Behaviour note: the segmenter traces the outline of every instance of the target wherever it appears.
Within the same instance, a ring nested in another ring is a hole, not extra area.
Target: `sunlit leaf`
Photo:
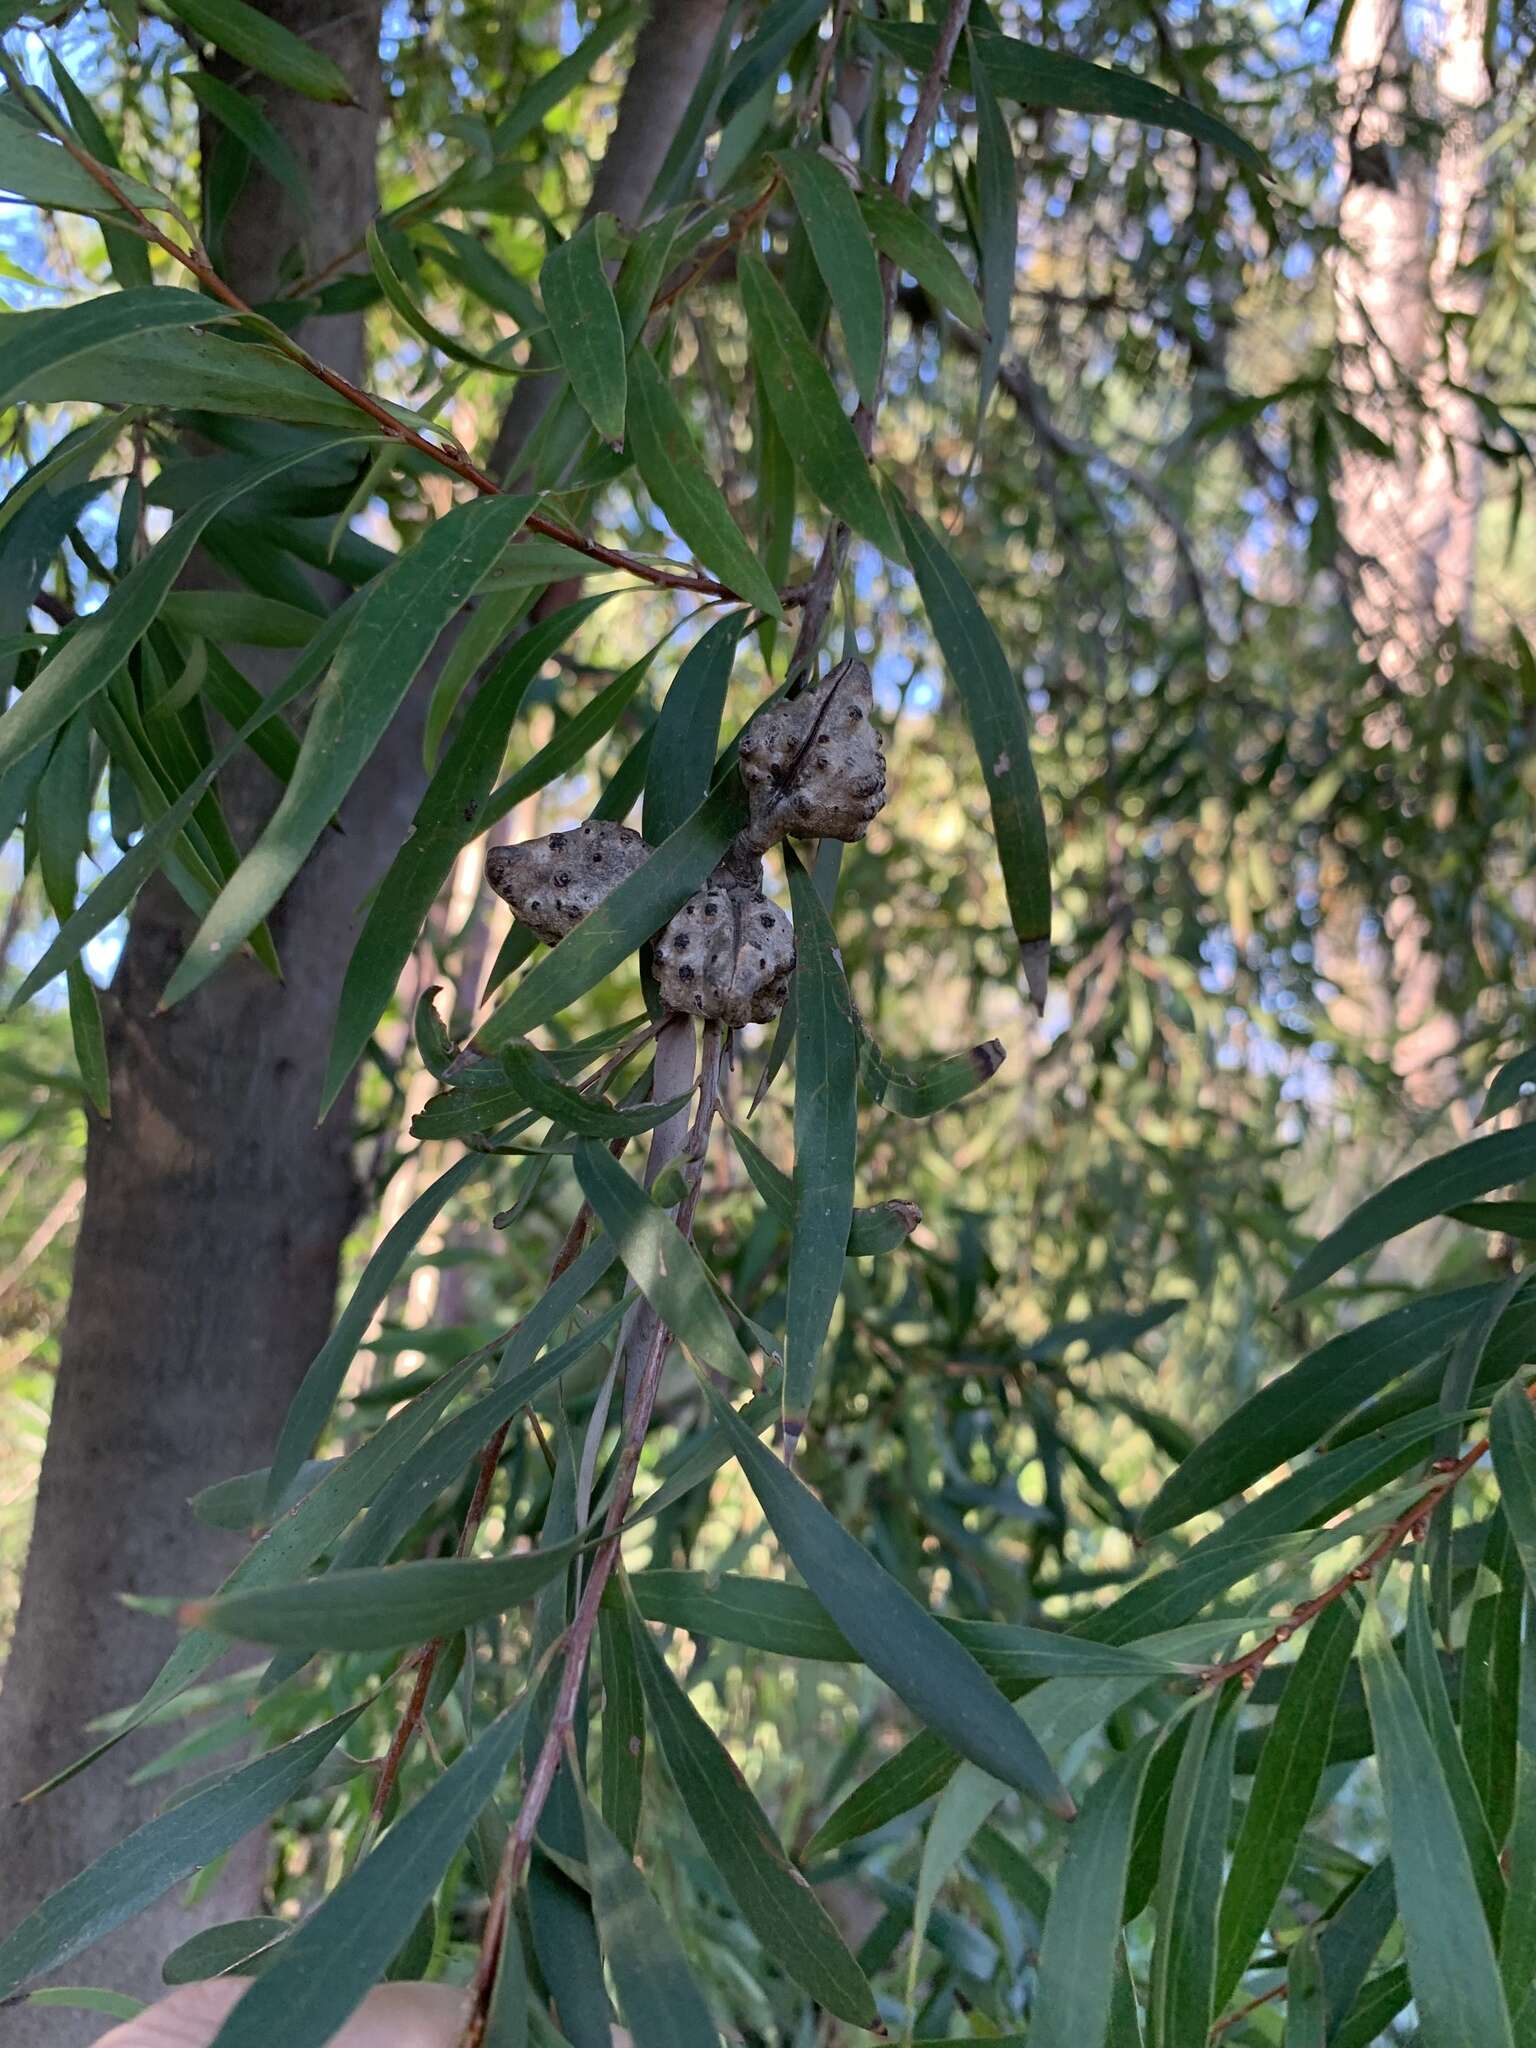
[[[569,239],[551,251],[541,270],[540,287],[551,336],[579,402],[602,438],[617,444],[624,437],[627,385],[625,337],[599,244],[599,218],[588,219]]]
[[[298,35],[244,0],[160,0],[165,10],[199,39],[205,40],[246,66],[306,97],[345,105],[353,103],[352,89],[337,64],[308,37]]]

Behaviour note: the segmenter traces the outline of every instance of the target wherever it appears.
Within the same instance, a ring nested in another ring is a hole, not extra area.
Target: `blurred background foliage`
[[[897,1063],[997,1036],[1008,1059],[991,1085],[926,1125],[875,1111],[863,1126],[860,1200],[913,1199],[924,1221],[904,1253],[852,1267],[806,1475],[888,1568],[957,1614],[1051,1619],[1134,1571],[1130,1521],[1190,1437],[1364,1298],[1385,1308],[1399,1278],[1485,1272],[1485,1245],[1435,1226],[1404,1241],[1372,1283],[1274,1309],[1299,1242],[1402,1162],[1464,1130],[1484,1078],[1529,1026],[1534,547],[1528,510],[1536,228],[1528,24],[1497,20],[1475,111],[1477,200],[1469,245],[1441,299],[1427,285],[1428,361],[1458,360],[1478,392],[1451,499],[1474,533],[1468,602],[1392,629],[1407,654],[1386,662],[1362,584],[1350,461],[1389,467],[1437,431],[1422,382],[1369,380],[1339,312],[1341,207],[1364,177],[1432,185],[1451,133],[1433,78],[1447,23],[1426,7],[1396,24],[1409,95],[1386,169],[1351,161],[1336,5],[1089,0],[1049,16],[1063,47],[1138,65],[1223,110],[1275,167],[1267,188],[1186,138],[1077,115],[1012,111],[1021,174],[1018,297],[977,461],[975,349],[910,281],[902,293],[883,446],[905,494],[945,526],[1029,690],[1056,869],[1056,972],[1043,1016],[1023,1006],[982,787],[907,577],[855,552],[853,632],[874,669],[894,796],[841,871],[837,925],[857,1002]],[[65,1015],[51,997],[0,1023],[0,1630],[14,1602],[81,1197],[84,1124]],[[421,0],[387,9],[381,183],[386,208],[434,185],[577,39],[594,9]],[[493,1224],[505,1183],[470,1190],[429,1233],[374,1323],[337,1441],[381,1412],[381,1386],[442,1367],[517,1319],[571,1216],[571,1190],[556,1180],[510,1231]],[[867,1674],[756,1655],[697,1635],[677,1653],[788,1840],[893,1736],[889,1703]],[[364,1076],[355,1141],[369,1191],[350,1250],[351,1273],[452,1152],[409,1131],[432,1086],[410,1042],[415,997],[439,984],[466,1018],[509,927],[481,885],[481,845],[463,856]],[[157,15],[123,4],[55,9],[47,40],[87,94],[124,161],[196,211],[200,145],[184,42]],[[1007,1826],[987,1831],[930,1934],[939,1957],[928,2032],[962,1992],[1003,2026],[1020,2011],[1032,1931]],[[551,116],[482,223],[483,245],[516,280],[536,279],[550,221],[567,227],[583,206],[622,70],[612,55]],[[715,2007],[764,2040],[793,2012],[651,1773],[677,1855],[650,1863]],[[681,316],[682,392],[749,529],[762,513],[740,305],[706,283]],[[542,679],[526,733],[537,745],[679,617],[664,592],[604,606]],[[93,222],[3,208],[4,296],[25,308],[102,280],[106,250]],[[649,1563],[745,1569],[769,1558],[740,1479],[722,1478],[654,1528]],[[357,1779],[295,1807],[275,1847],[274,1907],[292,1913],[333,1873],[368,1804]],[[714,1158],[698,1238],[717,1272],[772,1277],[783,1242],[763,1227],[737,1161]],[[18,836],[0,852],[2,987],[15,986],[55,930]],[[522,839],[581,818],[651,717],[646,691],[588,768],[521,807],[506,837]],[[43,611],[90,602],[123,494],[99,500],[45,569]],[[367,312],[374,389],[419,404],[442,365],[386,303]],[[447,506],[445,480],[402,465],[358,513],[354,531],[388,547]],[[856,1929],[878,1949],[909,1924],[916,1835],[863,1845],[865,1889],[893,1911]],[[603,492],[594,531],[642,553],[679,552],[647,499],[626,479]],[[496,341],[499,318],[434,265],[424,270],[432,321],[478,348]],[[88,414],[64,405],[9,412],[3,466],[13,477]],[[513,1459],[487,1535],[538,1523],[548,1477],[530,1454]],[[470,372],[442,412],[463,446],[488,444],[499,387]],[[966,137],[936,171],[931,208],[961,232],[974,207]],[[575,1039],[634,1012],[637,985],[620,974],[561,1021]],[[727,730],[757,702],[765,670],[750,646],[737,666]],[[772,1094],[751,1125],[758,1144],[786,1160],[788,1113]],[[463,1501],[443,1501],[412,1538],[422,1556],[450,1541]],[[725,129],[721,155],[751,148],[774,82]],[[240,1732],[228,1711],[199,1726],[202,1752]],[[871,130],[899,134],[900,106],[876,96]],[[93,819],[96,864],[113,859],[113,819]],[[105,981],[121,934],[107,932],[89,958]],[[50,83],[41,41],[22,39],[29,75]],[[170,448],[150,428],[134,457],[149,467]],[[1040,23],[1008,0],[1003,25]],[[794,52],[793,92],[816,51]]]

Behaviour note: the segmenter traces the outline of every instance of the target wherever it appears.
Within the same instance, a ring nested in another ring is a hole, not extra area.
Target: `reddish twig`
[[[1214,2040],[1265,2005],[1285,1997],[1288,1988],[1287,1981],[1283,1980],[1215,2023],[1210,2030],[1209,2039]]]
[[[759,198],[731,219],[724,235],[708,246],[703,254],[673,283],[664,289],[652,304],[651,315],[664,310],[684,295],[715,265],[723,254],[738,242],[767,209],[781,181],[776,173]]]

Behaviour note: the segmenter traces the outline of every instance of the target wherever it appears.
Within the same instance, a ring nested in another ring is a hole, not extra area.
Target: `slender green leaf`
[[[242,1591],[184,1608],[185,1618],[194,1625],[235,1639],[309,1650],[370,1651],[418,1644],[495,1616],[526,1602],[566,1568],[580,1546],[573,1542],[542,1550],[491,1558],[448,1558],[353,1570],[334,1570],[291,1585]]]
[[[121,218],[126,211],[109,190],[52,137],[43,135],[17,107],[9,92],[3,99],[5,118],[0,118],[0,189],[36,206],[110,218]],[[108,173],[117,192],[145,211],[173,211],[172,201],[118,170]],[[12,319],[47,317],[12,315]]]
[[[700,562],[739,596],[773,619],[784,617],[773,583],[744,540],[721,491],[700,459],[686,420],[660,368],[642,346],[630,359],[626,421],[629,444],[644,485],[663,514]]]
[[[33,1977],[54,1970],[130,1918],[183,1879],[221,1855],[293,1797],[364,1709],[356,1707],[198,1790],[118,1843],[24,1919],[0,1946],[0,1998],[8,1997]]]
[[[1477,1123],[1484,1122],[1514,1106],[1521,1098],[1525,1087],[1536,1085],[1536,1047],[1531,1047],[1514,1056],[1501,1066],[1490,1082],[1476,1118]]]
[[[295,33],[244,0],[157,0],[157,5],[199,39],[203,39],[254,70],[305,97],[345,105],[352,104],[354,96],[346,78],[334,60],[310,40]]]
[[[1076,1810],[1033,1734],[968,1652],[879,1565],[804,1484],[762,1445],[751,1428],[710,1385],[709,1399],[764,1513],[811,1590],[872,1670],[931,1728],[963,1756],[1007,1784],[1027,1791],[1056,1813],[1069,1819]]]
[[[0,774],[14,765],[106,688],[151,626],[208,523],[245,493],[313,456],[315,448],[290,449],[266,462],[252,465],[236,482],[210,495],[173,525],[167,534],[124,576],[101,607],[78,627],[0,719]]]
[[[1477,1202],[1459,1205],[1445,1212],[1453,1220],[1527,1241],[1536,1239],[1536,1201],[1523,1200]]]
[[[994,388],[1003,354],[1011,333],[1011,312],[1018,251],[1018,190],[1012,139],[985,66],[976,62],[976,32],[968,28],[966,36],[978,130],[975,172],[976,212],[986,336],[981,354],[978,390],[978,434]]]
[[[1513,2037],[1490,1934],[1452,1796],[1442,1775],[1435,1748],[1379,1614],[1373,1608],[1362,1631],[1361,1661],[1385,1800],[1407,1960],[1425,2048],[1513,2048]]]
[[[1314,1246],[1288,1283],[1281,1302],[1298,1299],[1340,1270],[1406,1230],[1536,1172],[1536,1123],[1479,1137],[1409,1171],[1356,1207],[1344,1223]]]
[[[721,781],[686,822],[524,977],[512,994],[477,1033],[475,1046],[488,1053],[543,1025],[593,987],[659,929],[704,882],[746,820],[746,798],[738,777]]]
[[[377,889],[344,977],[321,1102],[321,1115],[330,1109],[392,998],[424,924],[469,834],[476,830],[514,723],[532,681],[575,629],[605,598],[600,595],[581,600],[528,629],[482,684],[416,810],[410,834]]]
[[[1177,97],[1128,69],[1095,65],[1062,52],[979,27],[973,31],[975,43],[996,92],[1017,104],[1115,116],[1189,135],[1228,152],[1252,170],[1264,170],[1263,158],[1228,124],[1191,102]],[[934,27],[892,22],[871,22],[870,31],[921,76],[931,62],[937,33]]]
[[[48,1987],[28,1994],[25,2001],[29,2006],[95,2012],[120,2020],[130,2020],[138,2017],[145,2009],[144,2003],[127,1995],[96,1987]]]
[[[241,93],[206,70],[196,69],[176,73],[177,79],[191,91],[201,107],[215,119],[307,210],[310,204],[308,181],[303,163],[289,142],[265,116],[255,98]]]
[[[842,327],[856,385],[864,404],[872,409],[877,405],[885,345],[884,294],[871,235],[847,180],[826,155],[809,146],[774,153],[773,159],[786,181]]]
[[[874,1257],[893,1251],[908,1240],[921,1220],[921,1212],[911,1203],[896,1199],[853,1211],[846,1248],[849,1257]],[[731,1138],[754,1187],[773,1216],[787,1228],[792,1225],[794,1214],[793,1180],[766,1157],[745,1132],[731,1124]]]
[[[647,1728],[644,1695],[625,1591],[625,1576],[620,1566],[605,1588],[598,1618],[603,1696],[601,1724],[601,1802],[604,1819],[628,1854],[634,1855],[642,1813]]]
[[[161,329],[210,324],[232,317],[226,309],[198,293],[173,287],[116,291],[41,314],[14,330],[6,319],[0,318],[0,405],[7,405],[34,375],[83,355],[94,348]]]
[[[1125,1884],[1137,1808],[1153,1745],[1149,1739],[1115,1761],[1093,1787],[1069,1839],[1066,1854],[1053,1891],[1042,1934],[1030,2038],[1033,2048],[1102,2048],[1108,2031]]]
[[[630,1857],[594,1810],[585,1802],[583,1808],[592,1899],[603,1951],[634,2048],[719,2048],[719,2038],[671,1929]]]
[[[762,391],[797,469],[824,505],[894,558],[901,552],[889,516],[850,421],[843,410],[829,374],[782,287],[756,254],[748,252],[742,257],[738,274]]]
[[[1044,817],[1032,762],[1025,696],[995,633],[952,557],[927,527],[896,497],[893,501],[906,552],[947,669],[961,699],[988,791],[996,840],[1015,931],[1020,942],[1026,979],[1037,1006],[1043,999],[1050,930],[1050,864]]]
[[[1520,1649],[1517,1707],[1517,1753],[1513,1816],[1506,1847],[1508,1891],[1499,1937],[1500,1973],[1509,2007],[1518,2014],[1536,1978],[1536,1629],[1536,1610],[1527,1591],[1524,1618],[1524,1640]]]
[[[370,224],[365,238],[371,268],[387,302],[415,334],[452,361],[500,375],[518,375],[518,366],[507,359],[503,353],[486,353],[470,347],[434,323],[418,305],[400,269],[409,262],[409,246],[398,236],[385,237],[375,225]]]
[[[540,287],[551,336],[580,405],[602,438],[616,445],[624,439],[627,388],[626,345],[619,311],[604,264],[598,239],[604,215],[586,220],[572,237],[549,252],[541,271]]]
[[[817,1369],[839,1293],[854,1210],[853,1191],[857,1140],[857,1029],[834,930],[807,871],[791,851],[787,861],[798,957],[794,1168],[785,1359],[784,1430],[791,1446],[803,1429],[814,1389]]]
[[[1536,1589],[1536,1418],[1528,1392],[1517,1381],[1511,1381],[1496,1398],[1491,1409],[1489,1433],[1494,1467],[1501,1493],[1501,1502],[1528,1585]]]
[[[498,121],[492,133],[492,150],[497,159],[504,159],[588,78],[594,65],[639,20],[642,10],[637,6],[623,6],[598,21],[576,47],[526,87]]]
[[[462,504],[429,527],[421,540],[365,592],[315,702],[295,770],[271,819],[201,926],[165,990],[161,1006],[170,1008],[204,982],[276,903],[313,847],[380,739],[442,631],[504,550],[534,501],[527,497],[498,497]]]
[[[667,1666],[638,1613],[631,1613],[632,1637],[650,1720],[681,1798],[709,1856],[741,1914],[770,1957],[821,2006],[855,2026],[869,2029],[879,2023],[871,1989],[818,1898],[789,1860],[735,1762],[698,1713]]]
[[[928,295],[970,328],[981,330],[986,326],[985,313],[972,283],[943,239],[909,207],[886,192],[876,191],[863,194],[858,203],[881,251],[916,280]]]
[[[1281,1704],[1260,1753],[1260,1761],[1235,1847],[1221,1906],[1214,2008],[1224,2010],[1239,1982],[1285,1883],[1317,1795],[1327,1756],[1339,1696],[1353,1650],[1359,1619],[1350,1604],[1340,1602],[1325,1610],[1310,1627],[1300,1656],[1287,1673]]]
[[[645,1102],[628,1107],[613,1107],[564,1084],[552,1064],[535,1048],[521,1041],[504,1048],[500,1057],[516,1092],[529,1108],[579,1136],[604,1139],[646,1132],[688,1106],[690,1094],[659,1103]]]
[[[1174,1779],[1163,1838],[1157,1893],[1157,1938],[1153,1954],[1149,2012],[1151,2048],[1186,2048],[1205,2041],[1212,2023],[1217,1931],[1237,1720],[1233,1701],[1219,1691],[1209,1694],[1196,1709]]]
[[[1436,1753],[1438,1770],[1455,1809],[1489,1928],[1497,1938],[1505,1900],[1505,1888],[1496,1847],[1461,1742],[1444,1674],[1435,1650],[1422,1564],[1414,1563],[1402,1648],[1402,1661],[1417,1709]]]
[[[323,2048],[385,1971],[414,1925],[516,1755],[527,1717],[526,1699],[505,1712],[477,1738],[390,1829],[354,1871],[300,1925],[226,2020],[210,2048]]]
[[[647,769],[642,818],[643,837],[653,846],[661,843],[680,827],[707,795],[718,747],[720,727],[737,644],[748,623],[748,614],[735,611],[720,619],[690,648],[673,677],[655,724]]]
[[[168,1985],[198,1982],[232,1973],[255,1974],[263,1959],[270,1960],[272,1951],[292,1930],[292,1923],[269,1915],[236,1920],[202,1930],[173,1950],[162,1965],[161,1980]]]
[[[750,1383],[754,1375],[726,1313],[714,1291],[704,1261],[669,1216],[631,1178],[601,1143],[588,1141],[576,1146],[575,1171],[583,1192],[615,1245],[634,1283],[673,1334],[699,1362],[740,1383]]]
[[[1327,2005],[1316,1929],[1306,1928],[1291,1950],[1288,1965],[1285,2048],[1327,2048]]]
[[[860,1025],[858,1048],[860,1077],[871,1101],[905,1118],[926,1119],[959,1102],[989,1080],[998,1071],[1006,1056],[1002,1043],[995,1038],[974,1046],[967,1052],[936,1058],[910,1073],[896,1069]]]

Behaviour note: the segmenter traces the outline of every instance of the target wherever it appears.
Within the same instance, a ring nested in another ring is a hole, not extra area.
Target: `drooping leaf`
[[[233,317],[226,308],[196,292],[174,287],[115,291],[40,314],[16,328],[0,317],[0,405],[8,405],[32,377],[103,346],[163,329],[216,323]]]
[[[1436,1653],[1426,1591],[1426,1574],[1420,1561],[1414,1564],[1402,1644],[1402,1663],[1417,1710],[1435,1751],[1439,1773],[1458,1818],[1480,1898],[1491,1931],[1497,1939],[1506,1895],[1498,1854],[1464,1751],[1444,1675]]]
[[[619,1566],[605,1588],[599,1614],[599,1640],[603,1697],[601,1724],[601,1807],[605,1821],[628,1854],[634,1855],[642,1816],[647,1728],[645,1702],[625,1588],[625,1575]]]
[[[975,30],[967,28],[966,42],[971,58],[971,83],[976,105],[978,134],[975,173],[976,209],[985,328],[978,383],[978,439],[1011,330],[1011,311],[1017,261],[1019,203],[1012,139],[985,66],[977,62]]]
[[[535,501],[509,495],[462,504],[432,524],[417,544],[366,590],[316,699],[295,770],[275,811],[197,933],[164,992],[162,1007],[171,1007],[203,983],[276,903],[308,855],[375,748],[436,641],[511,539]]]
[[[1327,2005],[1316,1930],[1308,1927],[1294,1945],[1288,1961],[1286,2048],[1327,2048]]]
[[[985,313],[974,286],[943,239],[911,209],[886,192],[874,191],[862,194],[858,203],[881,251],[906,272],[910,273],[929,296],[969,327],[980,331],[986,324]]]
[[[336,62],[308,38],[301,37],[244,0],[159,0],[165,11],[189,29],[194,37],[210,43],[248,67],[306,97],[344,105],[353,104],[352,90]]]
[[[897,1199],[853,1210],[846,1249],[849,1257],[876,1257],[894,1250],[909,1239],[922,1217],[914,1204]],[[753,1185],[774,1217],[788,1229],[794,1219],[794,1198],[792,1178],[781,1170],[734,1124],[730,1128],[731,1138]]]
[[[1532,1626],[1536,1616],[1527,1590],[1524,1617],[1524,1640],[1520,1647],[1517,1704],[1517,1756],[1512,1819],[1504,1852],[1507,1861],[1508,1893],[1499,1936],[1500,1973],[1509,2007],[1518,2015],[1536,1977],[1536,1825],[1536,1639]]]
[[[269,2048],[277,2040],[287,2048],[323,2048],[382,1975],[416,1922],[517,1752],[529,1709],[525,1698],[494,1721],[393,1825],[358,1866],[293,1933],[226,2020],[210,2048]]]
[[[884,1570],[802,1482],[765,1448],[752,1429],[711,1386],[707,1389],[712,1406],[773,1529],[813,1593],[866,1662],[924,1722],[965,1757],[1005,1783],[1025,1790],[1059,1815],[1070,1818],[1075,1809],[1035,1737],[966,1650]]]
[[[244,493],[312,456],[315,449],[289,450],[265,463],[253,464],[239,480],[210,495],[175,522],[166,535],[120,581],[100,608],[81,623],[0,719],[0,773],[6,772],[83,708],[113,679],[150,627],[207,525]]]
[[[591,1805],[582,1803],[593,1906],[606,1961],[614,1983],[620,2010],[635,2048],[719,2048],[719,2038],[672,1931],[635,1865]]]
[[[1149,2011],[1151,2048],[1182,2048],[1206,2040],[1212,2022],[1217,1930],[1237,1719],[1232,1700],[1215,1690],[1196,1708],[1175,1777],[1164,1831],[1156,1900],[1157,1938],[1153,1954]]]
[[[746,820],[746,798],[738,777],[722,780],[683,825],[526,975],[507,1000],[477,1032],[475,1046],[487,1053],[540,1027],[599,982],[660,928],[704,882]]]
[[[1019,938],[1026,980],[1037,1005],[1043,1001],[1050,932],[1050,862],[1044,817],[1032,761],[1024,693],[995,633],[949,552],[898,497],[893,500],[897,521],[928,617],[966,715],[989,795],[995,835],[1015,932]]]
[[[1221,1903],[1215,1994],[1215,2010],[1225,2009],[1262,1934],[1290,1870],[1300,1838],[1314,1804],[1325,1765],[1339,1695],[1351,1658],[1359,1621],[1352,1607],[1341,1601],[1323,1612],[1310,1627],[1300,1656],[1288,1672],[1280,1707],[1265,1739]]]
[[[161,1978],[168,1985],[199,1982],[232,1973],[253,1974],[292,1930],[291,1922],[271,1916],[256,1916],[203,1929],[173,1950],[162,1965]]]
[[[1042,1934],[1030,2036],[1034,2048],[1103,2048],[1109,2022],[1127,1868],[1138,1803],[1154,1743],[1147,1739],[1112,1764],[1094,1786],[1073,1829],[1052,1895]]]
[[[113,193],[55,139],[40,132],[7,92],[0,105],[0,190],[39,207],[121,219],[126,211]],[[115,191],[146,212],[171,210],[172,201],[119,170],[109,171]],[[9,316],[15,320],[44,318],[36,314]]]
[[[480,812],[481,821],[489,824],[581,762],[617,724],[637,693],[664,641],[658,642],[620,675],[561,724],[549,741],[494,790]],[[625,758],[631,762],[639,751],[643,771],[645,754],[638,748]],[[592,815],[604,815],[599,804]]]
[[[580,1187],[615,1245],[634,1283],[671,1332],[699,1362],[740,1383],[750,1383],[753,1373],[726,1313],[712,1287],[704,1261],[663,1208],[658,1207],[600,1142],[586,1141],[575,1148],[575,1170]]]
[[[1536,1172],[1536,1124],[1478,1137],[1405,1173],[1359,1205],[1341,1225],[1316,1244],[1293,1275],[1280,1299],[1285,1303],[1306,1294],[1344,1267],[1412,1227]]]
[[[492,132],[492,149],[496,159],[504,159],[544,122],[545,118],[587,80],[595,64],[639,20],[641,8],[626,4],[595,23],[574,50],[544,72],[521,92],[513,105],[501,116]]]
[[[690,649],[676,671],[655,723],[647,769],[641,827],[648,844],[659,845],[681,826],[707,795],[718,747],[719,730],[737,644],[748,622],[746,613],[734,612],[717,621]]]
[[[629,444],[647,491],[701,564],[738,595],[774,620],[784,616],[771,579],[744,540],[724,497],[699,456],[686,420],[661,370],[643,346],[630,359],[626,422]]]
[[[344,977],[321,1103],[322,1115],[330,1108],[387,1007],[431,909],[478,820],[501,763],[508,736],[529,687],[548,659],[604,599],[600,594],[564,608],[528,630],[482,684],[416,810],[410,834],[377,889]]]
[[[859,394],[865,405],[873,409],[877,402],[884,351],[884,294],[871,236],[849,184],[827,156],[809,146],[776,152],[773,158],[787,184],[840,321]]]
[[[791,1864],[733,1758],[703,1720],[667,1666],[638,1613],[631,1612],[631,1634],[650,1719],[682,1801],[723,1883],[770,1958],[822,2007],[855,2026],[869,2028],[878,2023],[871,1989],[820,1901]]]
[[[290,1585],[241,1591],[190,1606],[185,1617],[194,1625],[234,1639],[309,1650],[371,1651],[419,1644],[498,1615],[529,1600],[567,1567],[579,1546],[569,1543],[492,1558],[444,1558],[354,1570],[334,1570]]]
[[[895,1068],[861,1025],[858,1043],[860,1077],[871,1101],[905,1118],[926,1119],[961,1101],[996,1074],[1007,1055],[1000,1041],[992,1038],[965,1052],[936,1058],[910,1073]]]
[[[1456,1810],[1408,1680],[1393,1653],[1384,1621],[1373,1608],[1361,1633],[1361,1660],[1385,1802],[1408,1967],[1426,2048],[1513,2048],[1513,2037],[1493,1946]]]
[[[1489,1433],[1494,1467],[1501,1493],[1501,1503],[1528,1585],[1536,1589],[1536,1418],[1527,1390],[1513,1379],[1496,1398],[1491,1409]]]
[[[388,304],[417,336],[452,361],[499,375],[518,375],[518,367],[501,353],[488,353],[474,349],[433,322],[423,310],[401,270],[407,265],[414,269],[407,244],[402,237],[382,233],[376,225],[370,224],[365,238],[371,269]]]
[[[546,258],[540,274],[540,287],[551,336],[579,403],[601,437],[614,444],[623,441],[627,391],[626,344],[618,307],[604,265],[599,242],[601,216],[587,220],[567,241],[556,246]]]
[[[783,289],[757,254],[743,254],[738,273],[762,390],[797,469],[824,505],[892,557],[901,551],[891,522],[851,423],[842,408],[830,376]]]
[[[648,1131],[686,1107],[691,1098],[688,1094],[660,1103],[648,1102],[626,1107],[611,1107],[564,1084],[552,1064],[535,1047],[517,1041],[502,1050],[501,1059],[515,1090],[530,1108],[579,1136],[606,1139]]]
[[[242,93],[204,69],[194,69],[177,73],[178,80],[190,90],[202,108],[214,118],[307,210],[310,200],[307,175],[297,152],[265,115],[254,97]]]
[[[854,1210],[853,1191],[857,1141],[857,1028],[835,934],[809,875],[791,851],[786,856],[796,936],[797,997],[795,1141],[785,1357],[784,1424],[787,1439],[798,1438],[808,1414],[821,1353],[839,1294]]]
[[[0,1998],[9,1997],[31,1978],[52,1971],[120,1925],[193,1872],[217,1858],[270,1816],[299,1790],[364,1709],[356,1706],[316,1729],[236,1769],[189,1796],[112,1847],[107,1853],[36,1908],[0,1945]]]

